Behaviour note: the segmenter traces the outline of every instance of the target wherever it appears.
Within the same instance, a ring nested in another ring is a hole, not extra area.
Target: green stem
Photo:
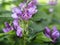
[[[23,19],[22,23],[23,31],[23,45],[26,45],[26,39],[27,37],[26,38],[27,33],[28,29],[27,31],[28,25],[28,21],[24,21]]]
[[[24,45],[26,45],[26,34],[27,26],[26,28],[27,23],[26,25],[24,21]]]
[[[24,45],[26,45],[26,41],[24,36]]]

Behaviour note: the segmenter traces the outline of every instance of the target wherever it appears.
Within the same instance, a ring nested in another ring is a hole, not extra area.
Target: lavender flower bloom
[[[18,19],[18,17],[16,13],[14,13],[14,15],[13,13],[11,17],[15,19]]]
[[[11,26],[6,22],[5,23],[6,28],[3,29],[4,32],[10,32],[8,31],[13,30],[13,27]]]
[[[16,31],[17,27],[18,25],[19,27],[19,24],[18,19],[15,19],[13,22],[13,26]]]
[[[10,31],[11,30],[7,28],[3,28],[3,32],[5,32],[5,33]]]
[[[23,14],[22,13],[22,12],[18,7],[14,7],[12,10],[13,14],[12,13],[12,18],[17,19],[19,19],[19,15]]]
[[[13,27],[11,26],[6,22],[5,23],[5,27],[7,28],[3,28],[3,30],[5,33],[11,31],[12,30],[16,31],[17,36],[22,37],[22,28],[19,26],[18,19],[15,19],[13,22]]]
[[[49,4],[52,5],[56,5],[57,4],[57,0],[49,0]]]
[[[16,34],[18,35],[16,36],[22,37],[22,29],[19,25],[17,28]]]
[[[13,13],[20,14],[22,13],[20,9],[18,7],[14,7],[12,10]]]
[[[37,0],[32,0],[32,1],[28,3],[28,7],[32,7],[37,5]]]
[[[17,36],[22,37],[22,29],[19,24],[18,19],[15,19],[13,22],[14,29],[16,32]]]
[[[50,29],[47,27],[45,27],[45,35],[49,38],[51,37],[49,36],[50,34]]]
[[[32,16],[26,9],[21,16],[23,18],[21,19],[27,20],[31,18]]]
[[[33,15],[34,14],[38,11],[37,10],[36,8],[38,7],[34,6],[30,8],[29,7],[28,12]]]
[[[55,41],[59,36],[59,34],[60,36],[59,31],[58,32],[56,26],[53,27],[52,36],[53,42],[55,42]]]
[[[22,12],[25,8],[26,6],[26,3],[21,3],[20,2],[19,7]]]
[[[16,7],[15,9],[14,7],[12,11],[13,13],[12,17],[15,18],[19,18],[19,17],[23,19],[23,20],[27,20],[31,18],[33,14],[35,14],[37,12],[37,8],[35,2],[36,4],[36,0],[33,0],[26,5],[26,3],[21,3],[19,6],[19,8]],[[15,15],[15,16],[14,17],[14,15]]]
[[[54,25],[52,32],[47,26],[45,29],[45,35],[49,38],[51,38],[53,43],[54,43],[59,36],[60,33],[58,31]]]

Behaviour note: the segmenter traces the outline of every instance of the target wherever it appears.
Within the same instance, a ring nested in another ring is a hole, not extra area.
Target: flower
[[[26,3],[21,3],[20,2],[19,7],[22,12],[25,8],[26,6]]]
[[[13,13],[20,14],[22,13],[20,9],[18,7],[14,7],[12,10]]]
[[[10,23],[5,22],[5,27],[7,28],[3,28],[3,32],[10,32],[8,31],[13,30],[13,27],[8,24]]]
[[[58,32],[56,26],[53,27],[52,36],[53,42],[58,38],[60,34],[59,35],[59,30]]]
[[[23,28],[21,28],[20,24],[19,26],[19,21],[23,19],[24,20],[28,20],[37,12],[36,1],[37,0],[32,0],[26,3],[27,0],[24,0],[25,2],[19,4],[19,6],[17,7],[12,8],[12,13],[13,13],[11,17],[14,19],[13,24],[12,22],[13,26],[12,26],[7,23],[5,23],[6,28],[3,29],[4,32],[9,32],[10,30],[14,30],[15,31],[17,36],[22,37],[23,34],[22,33]]]
[[[3,28],[3,32],[5,32],[5,33],[10,31],[13,30],[16,32],[17,36],[22,37],[22,29],[19,25],[18,19],[16,19],[13,21],[13,25],[12,27],[9,23],[5,22],[5,28]]]
[[[13,26],[15,31],[17,29],[17,25],[18,27],[19,25],[18,19],[15,19],[13,22]]]
[[[22,19],[27,20],[31,18],[33,16],[28,12],[29,11],[25,9],[25,10],[22,15],[21,14]]]
[[[29,7],[28,12],[33,15],[34,14],[38,11],[37,10],[36,8],[38,7],[34,6],[30,8]]]
[[[17,36],[22,37],[22,30],[23,30],[20,26],[18,20],[19,19],[15,19],[13,22],[14,29],[16,32]]]
[[[12,18],[20,18],[21,19],[22,18],[24,20],[28,20],[37,12],[36,1],[37,0],[31,0],[28,4],[24,3],[20,3],[19,6],[20,7],[16,7],[12,9],[13,15],[12,13]],[[15,16],[14,17],[14,15],[15,15]]]
[[[56,27],[57,26],[53,26],[53,30],[51,31],[47,26],[45,29],[45,34],[47,37],[52,39],[52,42],[56,42],[56,40],[59,36],[60,34]]]
[[[49,34],[50,36],[50,29],[47,27],[45,27],[45,35],[50,38]]]
[[[23,29],[19,26],[18,25],[17,30],[16,32],[17,36],[22,37],[22,31]]]
[[[16,13],[14,13],[14,15],[13,13],[11,17],[15,19],[18,19],[18,17]]]
[[[52,5],[56,5],[57,4],[57,0],[49,0],[49,4]]]
[[[19,19],[19,15],[23,14],[22,13],[22,12],[18,7],[14,7],[12,10],[13,13],[11,17],[15,19]]]

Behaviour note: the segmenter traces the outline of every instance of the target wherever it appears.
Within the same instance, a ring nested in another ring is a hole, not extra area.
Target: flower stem
[[[26,41],[24,36],[24,45],[26,45]]]
[[[24,21],[24,45],[26,45],[26,38],[27,26],[28,23]]]

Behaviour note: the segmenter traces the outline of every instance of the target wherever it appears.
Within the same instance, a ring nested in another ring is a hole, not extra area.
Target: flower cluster
[[[52,39],[52,42],[55,42],[57,38],[58,38],[60,34],[55,25],[52,29],[51,31],[47,26],[45,29],[45,34],[47,37]]]
[[[13,22],[12,24],[14,25],[12,26],[9,24],[7,22],[5,23],[6,28],[3,29],[4,32],[9,32],[10,30],[13,30],[16,31],[17,36],[22,37],[23,34],[22,34],[22,30],[24,29],[20,26],[19,21],[22,19],[22,20],[27,20],[31,18],[33,14],[35,14],[37,12],[37,7],[36,7],[36,0],[32,0],[28,2],[28,0],[25,0],[25,2],[21,3],[19,5],[18,7],[15,7],[12,9],[13,14],[12,14],[12,18],[15,20]],[[26,2],[27,1],[27,2]]]
[[[33,0],[28,3],[28,4],[24,2],[22,3],[20,3],[18,7],[14,7],[12,10],[13,14],[12,15],[13,18],[17,19],[21,18],[19,19],[27,20],[31,18],[33,14],[35,14],[37,11],[36,7],[37,9],[36,4],[36,0]]]
[[[3,28],[4,33],[5,32],[10,32],[8,31],[13,30],[13,28],[9,23],[5,22],[5,28]]]
[[[18,22],[18,20],[14,20],[13,22],[13,26],[12,26],[7,22],[5,22],[5,28],[3,28],[3,30],[5,33],[11,31],[12,30],[16,31],[17,36],[22,37],[22,30],[23,30],[20,26]]]

